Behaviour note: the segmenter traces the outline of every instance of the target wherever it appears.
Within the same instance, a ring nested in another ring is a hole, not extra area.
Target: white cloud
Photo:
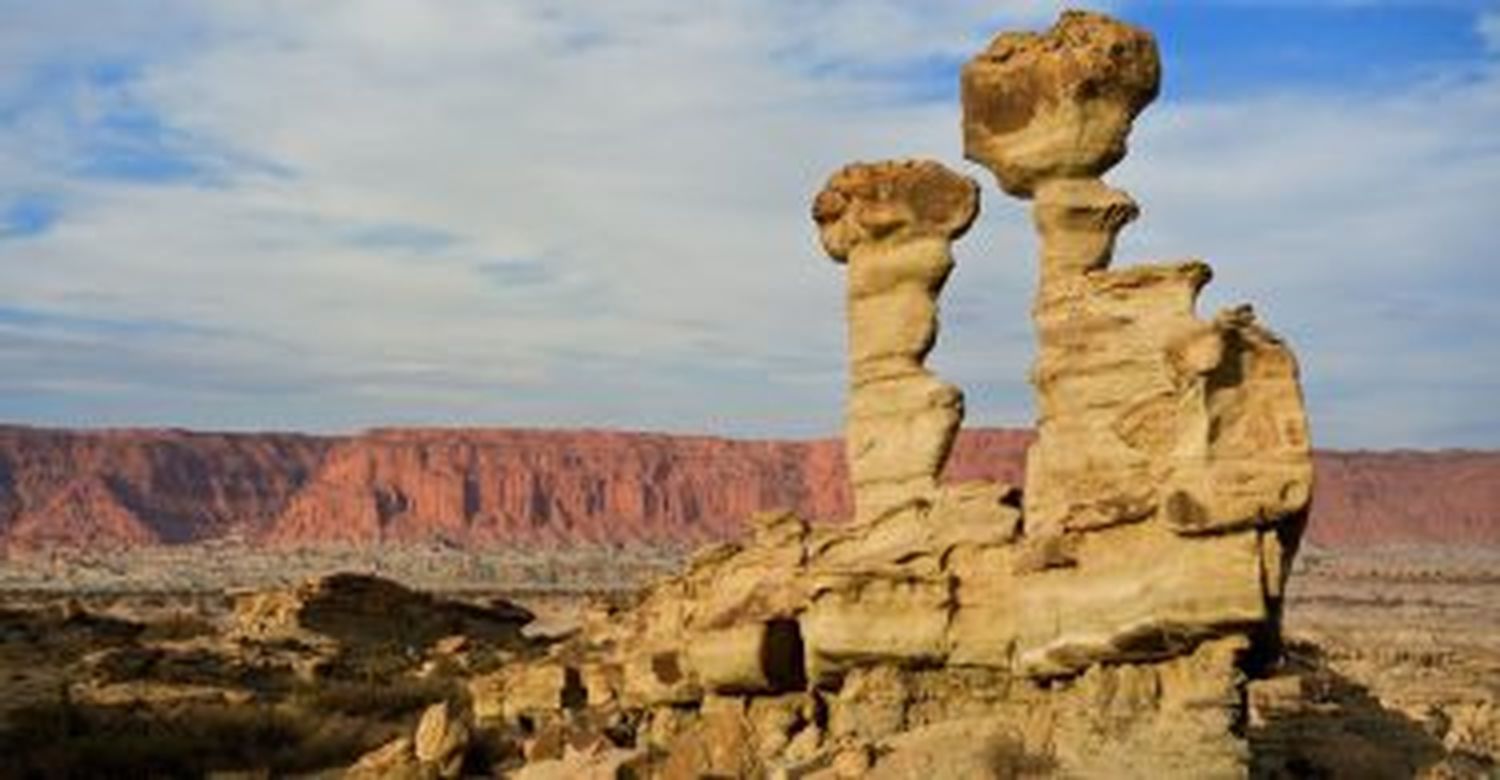
[[[1045,25],[1058,3],[786,3],[560,3],[282,2],[247,4],[164,3],[155,13],[178,21],[169,35],[138,29],[141,50],[126,51],[107,27],[130,19],[81,24],[75,7],[27,3],[31,36],[0,33],[0,52],[19,65],[57,55],[47,36],[116,57],[148,57],[127,84],[79,87],[74,102],[142,105],[218,159],[257,161],[211,185],[111,182],[68,174],[76,148],[66,117],[53,107],[0,130],[0,177],[18,186],[64,193],[64,215],[50,233],[0,244],[0,305],[106,319],[191,323],[200,332],[108,336],[60,351],[29,342],[6,357],[8,373],[77,388],[91,381],[126,387],[106,421],[328,427],[418,421],[612,425],[759,434],[826,433],[838,424],[842,377],[841,272],[816,249],[806,204],[830,171],[849,160],[922,155],[960,166],[957,106],[908,98],[925,87],[922,69],[966,55],[1000,26]],[[1392,362],[1423,349],[1427,376],[1446,376],[1468,361],[1462,399],[1487,378],[1473,365],[1491,346],[1446,350],[1434,333],[1477,328],[1488,310],[1450,293],[1481,268],[1483,193],[1494,189],[1495,80],[1331,104],[1291,96],[1209,106],[1156,106],[1144,120],[1133,157],[1117,176],[1148,210],[1124,252],[1202,252],[1217,264],[1227,297],[1249,297],[1302,348],[1315,402],[1336,443],[1434,442],[1453,420],[1486,412],[1450,402],[1451,412],[1408,429],[1347,419],[1350,409],[1391,409],[1419,395],[1412,381],[1374,388],[1394,371],[1364,353],[1389,348]],[[1033,244],[1023,206],[998,194],[983,171],[965,167],[985,182],[986,215],[961,246],[936,366],[967,388],[974,422],[1023,424]],[[1362,386],[1359,404],[1341,405],[1339,392]],[[1465,289],[1495,289],[1492,274]]]

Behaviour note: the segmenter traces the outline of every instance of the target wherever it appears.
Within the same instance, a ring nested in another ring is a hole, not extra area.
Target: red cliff
[[[839,442],[758,441],[624,432],[485,429],[378,430],[352,437],[317,437],[281,434],[216,434],[145,430],[84,432],[0,426],[0,545],[22,548],[53,544],[107,546],[188,542],[235,535],[270,544],[442,540],[462,545],[701,540],[735,535],[748,514],[760,508],[791,507],[813,518],[835,519],[847,515],[849,498]],[[1500,544],[1500,452],[1321,452],[1310,540],[1339,547],[1406,542]],[[947,479],[997,478],[1019,485],[1028,432],[987,429],[964,432],[949,465]]]

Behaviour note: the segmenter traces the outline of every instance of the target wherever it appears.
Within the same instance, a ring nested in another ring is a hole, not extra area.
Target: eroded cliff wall
[[[13,546],[154,544],[206,540],[237,534],[249,540],[291,544],[337,541],[420,541],[442,539],[462,544],[591,541],[697,541],[739,533],[751,511],[788,506],[807,517],[833,519],[848,516],[850,503],[841,441],[756,441],[624,432],[439,429],[382,430],[351,437],[318,437],[289,434],[216,434],[163,430],[83,431],[0,426],[0,541]],[[1327,547],[1406,543],[1500,544],[1500,451],[1323,452],[1318,455],[1310,541]],[[945,474],[946,481],[990,479],[1021,485],[1028,431],[979,429],[961,432]]]

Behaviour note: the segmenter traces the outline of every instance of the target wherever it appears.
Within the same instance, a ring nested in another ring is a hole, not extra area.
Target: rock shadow
[[[1385,705],[1365,687],[1332,669],[1318,646],[1305,643],[1289,644],[1285,661],[1274,677],[1252,684],[1250,696],[1251,719],[1246,731],[1252,754],[1250,776],[1256,780],[1319,779],[1401,780],[1423,776],[1437,765],[1447,763],[1457,774],[1445,773],[1438,776],[1469,777],[1459,765],[1474,763],[1475,777],[1485,777],[1482,760],[1449,753],[1431,727]]]

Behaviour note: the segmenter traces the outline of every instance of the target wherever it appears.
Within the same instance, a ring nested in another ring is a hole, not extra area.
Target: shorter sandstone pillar
[[[850,386],[846,422],[846,453],[855,496],[855,523],[870,521],[916,500],[932,496],[963,415],[962,392],[931,374],[922,363],[938,337],[937,297],[953,265],[950,243],[965,232],[978,212],[978,187],[973,181],[929,160],[850,165],[833,175],[814,203],[813,212],[824,248],[835,261],[848,264],[847,303]]]

